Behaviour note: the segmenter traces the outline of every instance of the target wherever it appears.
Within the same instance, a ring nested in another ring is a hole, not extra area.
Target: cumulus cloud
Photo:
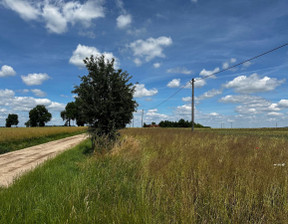
[[[71,1],[67,2],[61,1],[45,1],[39,2],[31,0],[23,1],[25,0],[3,0],[3,5],[7,8],[12,10],[19,14],[20,17],[27,21],[30,20],[36,20],[41,21],[42,17],[45,22],[47,30],[50,32],[59,34],[67,31],[67,26],[69,23],[73,25],[77,23],[80,23],[86,27],[90,26],[93,19],[101,18],[105,16],[103,5],[104,0],[89,0],[81,4],[79,1]]]
[[[184,97],[183,96],[182,101],[187,102],[191,102],[192,98],[193,97]]]
[[[59,8],[51,5],[45,5],[44,9],[43,7],[43,11],[42,15],[46,22],[46,28],[47,28],[49,32],[60,34],[66,32],[67,30],[67,21],[65,17],[60,13]]]
[[[285,107],[288,108],[288,99],[281,99],[278,104],[280,108],[281,107]]]
[[[208,77],[211,78],[215,78],[217,77],[213,74],[216,73],[220,71],[219,67],[214,68],[216,69],[210,71],[210,70],[203,69],[203,70],[198,74],[204,78]]]
[[[203,100],[205,99],[214,97],[214,96],[222,94],[222,90],[213,89],[204,93],[198,97],[197,96],[197,100]]]
[[[153,66],[154,68],[158,68],[162,65],[159,63],[154,63]]]
[[[258,96],[244,95],[228,95],[222,98],[218,101],[225,103],[227,103],[242,104],[236,107],[236,112],[240,113],[241,114],[257,114],[265,112],[276,112],[281,110],[278,103],[271,103],[271,102],[263,98]]]
[[[25,111],[29,111],[34,107],[39,104],[44,105],[48,108],[54,111],[60,111],[64,109],[66,105],[56,102],[51,101],[50,99],[44,98],[25,97],[21,96],[15,96],[15,92],[13,90],[5,89],[0,89],[0,106],[2,106],[6,107],[11,111],[21,111],[19,112]]]
[[[181,86],[180,85],[180,79],[174,79],[170,81],[167,85],[167,87],[173,88]]]
[[[194,81],[194,86],[195,88],[199,88],[204,86],[206,85],[206,81],[201,78],[195,78]],[[185,88],[192,88],[191,83],[191,81],[188,81],[185,86]]]
[[[117,17],[116,22],[117,20],[117,27],[120,29],[124,29],[128,27],[129,27],[129,26],[132,22],[132,18],[130,14],[125,14],[127,15],[119,15],[121,16]]]
[[[100,52],[97,48],[89,46],[78,44],[77,48],[74,50],[72,55],[70,59],[69,58],[69,63],[70,63],[77,66],[78,67],[85,67],[85,65],[83,61],[86,57],[90,57],[92,55],[96,57],[98,57],[102,55],[102,53],[105,57],[106,60],[107,58],[110,62],[111,61],[113,57],[115,59],[115,63],[114,64],[116,68],[119,67],[119,62],[117,58],[110,52]]]
[[[149,90],[145,88],[145,85],[143,84],[135,84],[135,90],[134,97],[137,98],[151,96],[156,95],[158,92],[158,90],[154,88]]]
[[[39,89],[31,89],[31,91],[35,96],[40,97],[45,97],[46,95],[46,93]]]
[[[3,65],[1,68],[0,73],[0,77],[4,77],[17,75],[16,74],[16,73],[12,67],[7,65]]]
[[[248,93],[265,92],[270,91],[275,89],[278,86],[285,82],[285,80],[278,80],[275,78],[271,78],[267,76],[260,78],[258,74],[256,73],[251,74],[253,75],[247,76],[243,75],[235,78],[231,81],[227,82],[224,86],[226,88],[233,88],[236,92],[250,94]]]
[[[32,74],[28,74],[27,76],[23,76],[22,74],[21,78],[24,83],[29,86],[36,85],[40,85],[45,81],[51,78],[45,73],[34,73]]]
[[[168,116],[164,114],[158,113],[158,109],[150,109],[150,111],[149,109],[145,115],[146,120],[151,121],[158,121],[162,119],[167,119],[168,117]]]
[[[138,65],[140,61],[143,64],[143,60],[147,62],[157,57],[165,58],[165,54],[163,53],[164,47],[170,46],[172,43],[172,39],[169,37],[162,36],[158,38],[152,38],[152,37],[145,40],[140,39],[135,41],[131,43],[127,46],[133,51],[133,54],[136,58],[138,61]]]
[[[171,68],[167,70],[167,73],[170,73],[183,74],[187,75],[192,74],[193,71],[191,70],[186,69],[188,68],[182,67],[177,67],[175,68]]]

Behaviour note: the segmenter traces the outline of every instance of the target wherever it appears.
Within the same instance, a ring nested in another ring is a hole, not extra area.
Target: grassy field
[[[111,152],[106,154],[83,154],[91,146],[88,140],[78,147],[66,152],[16,181],[14,185],[7,189],[0,189],[0,223],[179,223],[286,223],[288,219],[288,171],[287,167],[288,157],[288,143],[285,137],[270,137],[264,134],[255,134],[258,130],[252,130],[251,135],[227,132],[207,131],[197,131],[192,134],[190,130],[178,129],[127,129],[122,131],[122,137]],[[286,136],[286,129],[282,136]]]
[[[35,128],[0,128],[0,154],[7,153],[5,152],[13,151],[27,147],[39,144],[58,139],[70,136],[77,134],[82,133],[88,128],[85,127],[39,127]]]

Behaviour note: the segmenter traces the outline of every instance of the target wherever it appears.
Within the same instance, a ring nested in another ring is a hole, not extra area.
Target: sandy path
[[[0,186],[8,187],[13,181],[16,177],[18,177],[25,172],[34,168],[39,164],[43,163],[46,160],[54,157],[58,154],[78,144],[86,138],[87,138],[87,134],[81,134],[54,141],[49,142],[31,147],[20,150],[7,153],[0,156]]]

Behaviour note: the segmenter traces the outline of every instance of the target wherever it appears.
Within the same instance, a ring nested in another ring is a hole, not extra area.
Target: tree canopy
[[[65,123],[66,126],[71,126],[71,120],[76,120],[76,124],[79,126],[84,126],[85,122],[82,115],[81,110],[79,103],[73,102],[68,102],[66,106],[64,111],[61,111],[60,115],[63,120],[63,121],[67,121]]]
[[[18,115],[16,114],[9,114],[6,120],[6,127],[12,127],[10,126],[15,125],[17,126],[19,122],[18,119]]]
[[[46,123],[50,121],[52,117],[51,112],[50,114],[44,105],[37,105],[36,107],[31,110],[30,109],[29,116],[29,122],[28,120],[25,124],[26,126],[37,127],[44,127]]]
[[[103,55],[95,58],[92,56],[84,60],[84,62],[88,71],[88,75],[81,76],[81,84],[74,87],[73,93],[77,94],[76,99],[76,103],[80,105],[82,116],[85,121],[89,126],[95,136],[108,136],[109,140],[115,138],[116,131],[126,126],[131,120],[137,105],[136,101],[133,100],[134,86],[133,84],[129,82],[131,78],[127,72],[123,72],[121,69],[116,70],[114,66],[114,58],[110,61],[105,59]]]

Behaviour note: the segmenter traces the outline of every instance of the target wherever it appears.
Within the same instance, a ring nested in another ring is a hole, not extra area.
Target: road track
[[[45,161],[54,157],[58,154],[77,145],[82,141],[87,138],[87,134],[81,134],[57,140],[34,146],[19,150],[0,155],[0,187],[8,187],[13,183],[14,179],[20,177],[24,173],[34,168]]]

